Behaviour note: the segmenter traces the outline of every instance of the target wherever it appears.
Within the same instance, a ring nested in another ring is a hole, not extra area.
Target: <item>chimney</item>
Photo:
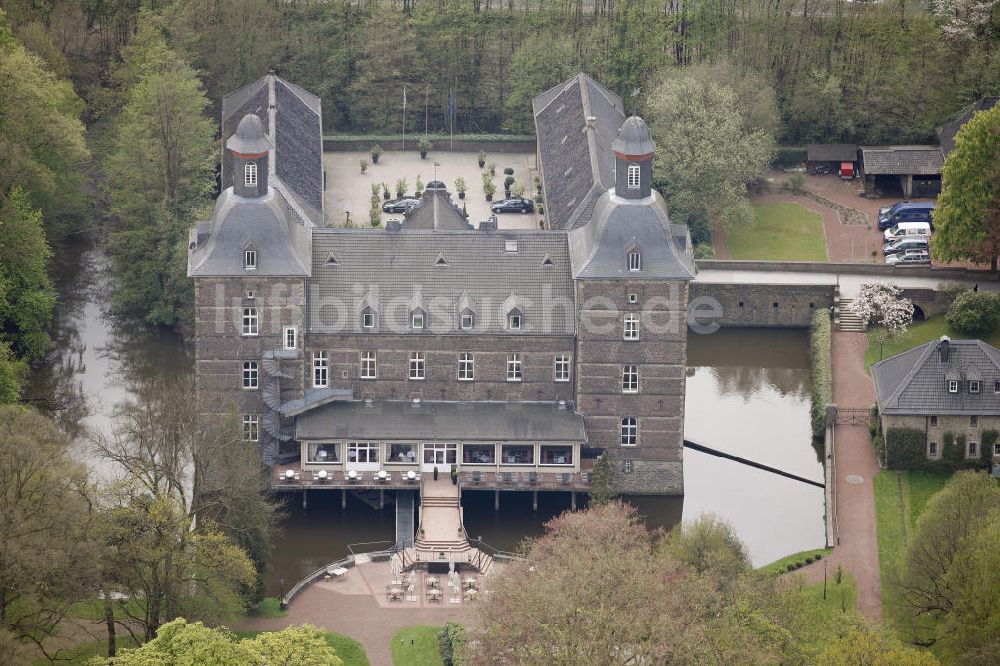
[[[397,219],[393,219],[386,222],[386,231],[391,232],[399,232],[401,229],[401,221]]]
[[[597,121],[596,116],[586,116],[586,128],[590,130],[596,129]]]
[[[413,398],[412,400],[412,404],[413,408],[420,408],[421,404],[421,398]]]
[[[946,335],[942,335],[939,341],[938,349],[942,363],[949,363],[950,345],[950,338]]]

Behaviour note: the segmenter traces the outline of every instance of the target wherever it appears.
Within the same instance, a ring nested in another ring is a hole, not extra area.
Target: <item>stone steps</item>
[[[458,497],[433,497],[423,496],[421,499],[422,506],[427,507],[459,507],[459,501]]]
[[[850,310],[850,306],[853,302],[853,299],[838,298],[834,301],[834,326],[837,330],[851,332],[864,332],[866,329],[863,320]]]

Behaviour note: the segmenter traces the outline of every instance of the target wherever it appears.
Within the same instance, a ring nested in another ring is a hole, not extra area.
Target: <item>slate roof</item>
[[[256,114],[247,114],[240,120],[235,133],[226,141],[225,148],[229,150],[244,154],[260,154],[268,151],[272,147],[267,137],[261,120]]]
[[[686,226],[670,224],[663,199],[655,191],[650,198],[641,200],[625,200],[607,191],[598,200],[591,218],[584,226],[569,232],[570,246],[574,277],[599,279],[694,279],[695,269]],[[642,271],[630,272],[627,267],[627,253],[635,245],[641,252]]]
[[[871,368],[881,412],[888,415],[1000,415],[1000,395],[994,392],[994,382],[1000,382],[1000,350],[978,340],[951,340],[949,344],[948,361],[943,363],[939,349],[940,341],[936,340],[876,363]],[[981,393],[969,393],[968,379],[983,381]],[[959,392],[954,394],[947,391],[947,380],[951,378],[961,381]]]
[[[360,312],[367,304],[377,310],[377,331],[413,334],[571,334],[576,330],[573,312],[574,292],[566,233],[529,230],[513,231],[481,231],[379,230],[319,228],[312,230],[312,278],[307,288],[307,329],[314,333],[362,332]],[[524,323],[521,332],[506,331],[506,313],[501,306],[514,294],[523,305]],[[408,306],[416,293],[420,293],[428,312],[424,330],[410,330]],[[475,328],[467,331],[458,329],[458,304],[464,293],[475,313]],[[506,251],[507,241],[516,241],[517,252]]]
[[[941,149],[946,157],[955,147],[955,140],[958,132],[962,126],[970,120],[977,113],[981,111],[987,111],[991,109],[1000,101],[1000,97],[994,96],[988,96],[980,99],[968,107],[963,114],[951,122],[946,124],[941,128],[940,135],[940,139]]]
[[[273,147],[270,158],[277,178],[270,178],[270,185],[286,190],[285,197],[295,199],[314,225],[323,224],[323,185],[321,104],[318,97],[273,74],[269,74],[223,97],[222,109],[222,136],[224,145],[236,131],[239,122],[248,113],[258,116]],[[222,159],[222,189],[232,186],[231,155],[224,149]],[[275,107],[275,128],[269,127],[269,107],[272,103]]]
[[[471,230],[475,228],[466,219],[461,208],[452,200],[450,195],[440,181],[431,181],[423,192],[420,204],[406,212],[404,221],[402,225],[403,229]]]
[[[309,262],[311,241],[309,229],[302,224],[292,207],[281,191],[273,188],[263,197],[250,198],[236,195],[230,187],[217,198],[210,222],[193,227],[189,235],[188,275],[192,277],[245,275],[251,273],[258,276],[309,276],[311,267]],[[243,266],[244,251],[251,244],[257,252],[257,269],[247,272]]]
[[[639,116],[631,116],[623,122],[611,146],[613,152],[628,156],[644,156],[654,153],[655,146],[646,123]]]
[[[856,162],[858,159],[858,144],[809,144],[807,147],[807,160],[811,162]]]
[[[863,168],[865,175],[940,175],[944,160],[944,156],[940,148],[936,146],[883,146],[877,147],[861,146]]]
[[[624,119],[622,100],[586,75],[581,73],[541,94],[533,100],[533,110],[546,205],[546,213],[551,229],[569,229],[575,211],[592,196],[614,185],[614,156],[610,148]],[[587,116],[597,118],[593,129],[587,129]],[[576,220],[586,221],[577,215]]]
[[[417,406],[409,401],[333,402],[296,417],[296,439],[348,439],[365,441],[396,440],[436,440],[456,442],[471,441],[586,442],[584,419],[569,406],[548,402],[502,402],[424,401]]]

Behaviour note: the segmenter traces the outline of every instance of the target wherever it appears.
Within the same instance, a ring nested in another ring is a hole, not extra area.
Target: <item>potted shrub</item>
[[[372,227],[379,227],[381,224],[381,214],[382,212],[377,197],[373,197],[370,208],[369,216],[369,220]]]
[[[381,187],[379,183],[372,183],[371,186],[372,193],[371,198],[372,202],[378,203],[377,202]]]
[[[415,187],[415,193],[417,198],[420,198],[424,188],[424,184],[419,174],[418,174],[416,178]]]
[[[464,199],[467,190],[467,186],[466,182],[463,177],[458,177],[454,182],[456,191],[459,199]]]
[[[366,171],[368,167],[368,162],[364,159],[360,160],[360,166],[361,172],[362,174],[366,173]]]
[[[496,174],[496,164],[492,162],[490,163],[489,163],[487,167],[487,172],[488,170],[490,176],[495,176]]]
[[[383,150],[379,144],[375,144],[370,150],[370,154],[372,159],[372,164],[378,164],[380,156],[383,152]]]
[[[437,481],[439,471],[437,466],[434,466],[433,471],[433,480]]]
[[[418,149],[420,153],[421,159],[425,159],[428,153],[432,147],[432,143],[426,136],[419,138],[418,145]]]
[[[504,179],[505,198],[510,198],[511,194],[511,187],[514,182],[513,176],[508,175]]]
[[[512,176],[514,173],[514,169],[511,167],[506,167],[503,169],[503,173],[508,176]]]
[[[484,193],[487,201],[492,201],[492,197],[496,190],[496,187],[489,172],[484,172],[482,177]]]
[[[381,185],[383,199],[387,201],[391,198],[391,194],[390,187],[388,183],[382,182]]]
[[[480,169],[484,168],[487,154],[482,149],[478,153],[478,165]]]
[[[395,189],[396,187],[396,198],[402,198],[405,194],[408,186],[407,179],[400,179],[396,181]]]
[[[525,191],[525,187],[522,183],[517,183],[510,189],[515,197],[523,197]]]
[[[451,465],[451,477],[453,485],[457,485],[458,479],[458,473],[456,465]]]

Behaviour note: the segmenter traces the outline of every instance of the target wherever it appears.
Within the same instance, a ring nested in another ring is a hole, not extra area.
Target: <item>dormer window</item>
[[[249,162],[245,164],[244,174],[245,186],[257,186],[257,164],[254,162]]]
[[[953,394],[957,394],[959,389],[959,380],[948,380],[947,386],[948,392]]]
[[[507,319],[508,329],[514,331],[522,330],[523,316],[519,310],[514,310],[508,313]]]
[[[630,189],[638,189],[640,186],[640,168],[638,164],[630,164],[627,169],[627,187]]]
[[[255,270],[257,267],[257,252],[252,246],[245,248],[244,259],[244,266],[246,270]]]
[[[977,380],[969,380],[969,393],[977,394],[981,392],[981,381]]]
[[[425,325],[425,313],[421,310],[416,310],[411,313],[411,328],[416,330],[423,329]]]
[[[365,308],[362,312],[362,327],[366,329],[373,329],[375,326],[376,319],[374,310],[370,308]]]
[[[641,252],[637,249],[632,249],[627,254],[627,260],[628,270],[637,272],[641,270]]]

